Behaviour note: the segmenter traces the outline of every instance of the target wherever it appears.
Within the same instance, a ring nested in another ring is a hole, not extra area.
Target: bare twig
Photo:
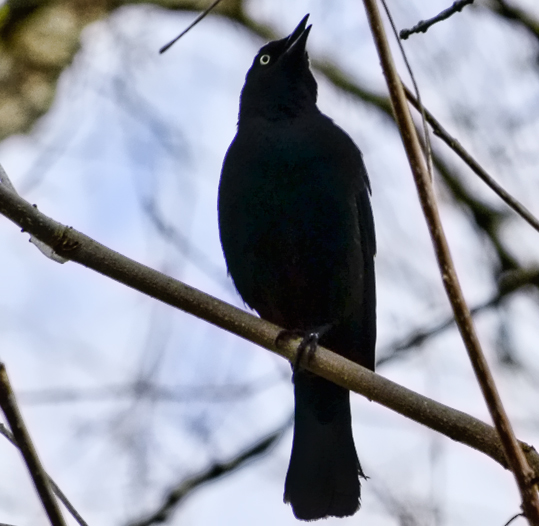
[[[175,38],[167,44],[161,48],[160,47],[159,53],[161,54],[168,50],[171,46],[181,38],[204,18],[208,15],[210,11],[214,9],[222,0],[215,0],[212,4],[197,17],[190,25]]]
[[[406,101],[405,92],[395,67],[376,0],[363,0],[388,87],[396,119],[414,177],[420,200],[435,250],[443,282],[454,312],[455,318],[493,421],[498,432],[509,464],[514,475],[521,494],[524,512],[529,522],[535,526],[539,526],[539,494],[532,483],[533,473],[519,446],[497,390],[496,386],[475,331],[473,321],[462,292],[441,222],[431,181],[425,166],[420,144]]]
[[[423,112],[427,121],[433,129],[433,133],[444,141],[502,200],[534,228],[539,232],[539,220],[523,205],[518,200],[512,196],[491,176],[487,172],[460,143],[458,140],[451,136],[434,116],[421,103],[404,84],[405,93],[407,98],[418,111]]]
[[[86,522],[68,499],[64,493],[49,475],[47,475],[50,484],[54,493],[63,504],[80,526],[89,526]],[[13,445],[18,448],[18,445],[13,435],[6,426],[0,423],[0,433]]]
[[[291,418],[287,423],[268,436],[249,447],[233,458],[225,462],[216,463],[202,472],[181,482],[175,487],[167,493],[161,506],[154,512],[146,518],[130,522],[128,526],[150,526],[157,523],[161,524],[167,521],[171,515],[183,500],[199,487],[207,483],[212,482],[235,471],[244,466],[246,462],[252,461],[269,450],[282,436],[285,431],[290,427]]]
[[[19,448],[23,456],[37,491],[52,526],[66,526],[56,500],[53,495],[48,476],[44,470],[32,442],[18,408],[9,380],[4,364],[0,362],[0,404],[13,433]]]
[[[447,19],[457,12],[459,12],[467,5],[472,4],[475,0],[457,0],[448,8],[444,10],[434,17],[425,21],[421,21],[416,25],[410,29],[403,29],[400,33],[400,38],[404,40],[408,38],[412,34],[421,32],[424,33],[433,25],[439,22]]]
[[[426,124],[426,118],[422,103],[419,89],[413,72],[403,45],[399,38],[396,26],[390,11],[385,0],[382,0],[382,4],[386,13],[397,42],[406,67],[413,85],[416,96],[419,103],[422,121],[425,149],[426,151],[427,167],[431,180],[433,177],[432,147],[428,128]]]
[[[294,363],[300,339],[291,339],[278,348],[275,340],[282,330],[278,327],[139,263],[113,251],[71,228],[65,226],[46,216],[22,198],[0,185],[0,212],[24,229],[37,237],[61,255],[85,266],[158,300],[196,316],[284,357]],[[441,404],[390,381],[320,346],[315,356],[303,366],[316,374],[358,393],[415,421],[484,453],[507,469],[508,465],[498,434],[491,426],[466,414]],[[520,442],[525,455],[535,471],[539,476],[539,456],[532,447]]]

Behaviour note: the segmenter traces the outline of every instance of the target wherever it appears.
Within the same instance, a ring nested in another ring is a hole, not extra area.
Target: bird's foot
[[[295,359],[292,367],[294,375],[298,369],[303,358],[306,352],[307,364],[315,353],[319,341],[328,331],[332,326],[332,324],[327,324],[311,330],[305,331],[296,329],[294,330],[282,330],[277,337],[275,342],[277,346],[284,341],[294,337],[302,337],[302,340],[298,346]]]

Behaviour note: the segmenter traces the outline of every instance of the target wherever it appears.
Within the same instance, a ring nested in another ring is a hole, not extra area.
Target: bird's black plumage
[[[227,152],[222,169],[218,202],[220,235],[228,270],[242,299],[264,318],[287,329],[311,332],[328,326],[319,343],[373,370],[376,333],[374,260],[375,238],[368,178],[361,153],[347,134],[316,108],[317,84],[309,68],[306,43],[311,26],[306,27],[307,15],[290,36],[262,47],[248,72],[241,96],[237,133]],[[348,391],[300,368],[294,375],[295,399],[295,422],[293,446],[285,487],[284,502],[290,502],[296,517],[305,520],[353,515],[359,507],[360,497],[359,477],[363,475],[353,442]]]

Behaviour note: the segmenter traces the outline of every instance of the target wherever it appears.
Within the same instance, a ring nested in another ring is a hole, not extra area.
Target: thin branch
[[[402,355],[406,352],[423,345],[426,341],[451,327],[456,319],[452,316],[444,321],[428,329],[421,329],[405,337],[401,341],[388,346],[388,351],[382,352],[382,356],[377,360],[376,365],[378,367]],[[503,299],[497,295],[484,303],[475,307],[470,311],[473,316],[482,311],[497,305]]]
[[[290,339],[278,347],[275,342],[282,329],[274,325],[141,264],[111,250],[72,228],[67,227],[46,216],[35,207],[0,184],[0,213],[53,248],[59,254],[171,306],[178,308],[282,356],[294,364],[300,339]],[[482,421],[423,396],[382,377],[320,346],[314,357],[302,366],[313,372],[430,428],[486,454],[504,467],[508,466],[502,445],[495,429]],[[539,477],[539,456],[532,447],[524,443],[520,443],[524,453]]]
[[[502,278],[499,283],[499,291],[489,299],[469,310],[473,316],[488,309],[499,306],[501,302],[511,295],[525,287],[532,286],[539,288],[539,268],[534,267],[527,269],[520,269],[508,272]],[[386,351],[379,352],[380,356],[377,361],[377,367],[395,358],[404,352],[422,345],[428,340],[452,326],[455,321],[454,315],[432,327],[415,331],[397,342],[387,346]]]
[[[113,400],[132,399],[138,397],[153,400],[176,403],[210,402],[217,403],[228,403],[239,399],[244,400],[277,385],[282,380],[274,374],[268,374],[247,382],[216,385],[195,385],[163,386],[148,380],[139,380],[132,382],[85,389],[75,388],[55,388],[23,391],[19,391],[17,395],[21,405],[47,405],[67,403],[90,402],[105,402]]]
[[[52,491],[48,476],[44,470],[34,447],[19,410],[9,380],[4,364],[0,362],[0,404],[12,431],[26,464],[42,503],[49,518],[51,525],[56,526],[66,526],[65,522]]]
[[[508,526],[518,518],[520,517],[524,517],[523,513],[520,513],[516,514],[507,521],[504,526]]]
[[[191,260],[201,272],[211,279],[224,290],[230,290],[230,284],[226,279],[226,275],[221,267],[215,264],[208,258],[206,254],[195,245],[191,243],[188,237],[172,225],[168,223],[160,213],[154,200],[147,198],[141,198],[141,207],[153,226],[161,236],[174,246],[185,258]]]
[[[194,490],[207,483],[212,482],[232,473],[244,466],[247,462],[251,461],[267,452],[282,436],[285,431],[290,427],[291,419],[286,424],[265,438],[257,442],[243,451],[238,455],[227,461],[216,463],[204,471],[183,481],[167,493],[163,500],[162,504],[159,508],[144,519],[137,520],[129,523],[129,526],[150,526],[157,523],[162,523],[166,522],[184,499],[190,495]]]
[[[427,169],[431,179],[433,178],[432,144],[431,143],[429,131],[426,123],[426,119],[417,82],[403,45],[399,38],[396,26],[390,11],[385,0],[380,0],[383,6],[399,47],[400,52],[413,85],[416,96],[419,102],[422,121],[422,129],[426,154],[427,165]]]
[[[479,342],[470,312],[464,298],[454,266],[441,221],[431,180],[425,166],[418,136],[409,111],[402,83],[395,67],[376,0],[363,0],[389,91],[395,116],[414,177],[419,197],[432,240],[445,289],[452,306],[457,324],[493,421],[500,437],[507,460],[515,477],[522,499],[522,503],[527,520],[535,526],[539,526],[539,494],[532,484],[533,473],[517,441],[499,395],[493,378]]]
[[[457,0],[448,8],[444,10],[434,17],[425,21],[421,21],[410,29],[403,29],[400,33],[400,39],[405,40],[412,34],[421,32],[425,34],[431,26],[441,21],[448,19],[454,14],[461,11],[466,5],[472,4],[475,0]]]
[[[59,487],[49,475],[47,475],[50,484],[54,493],[63,504],[80,526],[89,526],[86,522],[74,507],[63,492]],[[19,447],[17,443],[13,434],[0,422],[0,433],[13,445],[18,448]],[[1,523],[0,526],[4,526]]]
[[[539,232],[539,220],[523,205],[506,191],[472,156],[460,143],[459,141],[450,135],[436,118],[430,113],[403,83],[406,96],[413,106],[420,112],[424,112],[427,121],[433,129],[433,133],[440,138],[471,168],[503,201],[526,221],[536,230]]]
[[[208,15],[210,11],[214,9],[222,0],[215,0],[212,4],[199,15],[190,25],[175,38],[167,44],[160,48],[159,53],[161,54],[168,50],[169,48],[181,38],[204,18]]]

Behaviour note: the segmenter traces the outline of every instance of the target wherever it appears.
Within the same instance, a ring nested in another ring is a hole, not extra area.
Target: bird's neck
[[[278,123],[283,121],[283,123],[307,117],[320,112],[315,104],[307,100],[305,104],[288,104],[285,102],[276,102],[268,106],[262,105],[240,105],[239,120],[240,125],[244,121],[252,119],[262,119],[266,121]]]

